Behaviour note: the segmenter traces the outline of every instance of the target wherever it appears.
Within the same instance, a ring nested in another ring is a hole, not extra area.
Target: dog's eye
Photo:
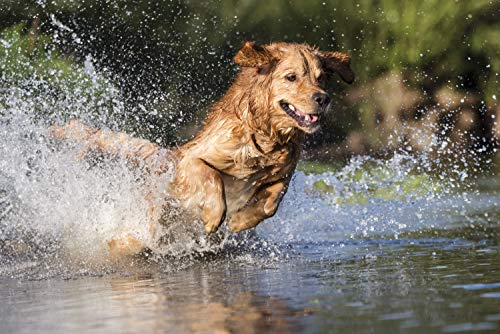
[[[321,84],[323,84],[326,80],[326,78],[324,74],[322,74],[318,76],[317,81]]]
[[[286,75],[286,79],[291,82],[295,81],[296,80],[296,76],[295,74],[291,74],[287,76]]]

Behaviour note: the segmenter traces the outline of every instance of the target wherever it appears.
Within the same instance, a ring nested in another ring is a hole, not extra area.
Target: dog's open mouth
[[[316,114],[307,114],[302,112],[294,106],[284,101],[281,101],[280,104],[281,108],[301,126],[306,127],[311,127],[315,126],[318,122],[320,118],[320,115]]]

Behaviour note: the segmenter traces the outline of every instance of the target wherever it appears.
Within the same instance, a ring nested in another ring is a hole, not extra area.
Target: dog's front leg
[[[196,158],[184,158],[179,165],[177,175],[172,185],[172,192],[174,197],[181,200],[185,208],[196,213],[201,219],[207,233],[214,233],[225,218],[226,210],[226,204],[223,180],[221,175],[218,171],[207,164],[204,160]]]
[[[252,228],[258,225],[261,221],[274,215],[282,198],[286,192],[289,180],[281,180],[258,191],[245,207],[233,214],[229,222],[229,227],[233,232],[237,232]]]

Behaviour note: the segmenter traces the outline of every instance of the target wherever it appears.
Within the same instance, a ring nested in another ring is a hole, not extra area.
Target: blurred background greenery
[[[245,39],[265,43],[275,41],[306,42],[325,50],[342,50],[352,55],[352,66],[357,76],[356,83],[349,87],[337,80],[330,82],[335,103],[323,129],[306,143],[306,157],[327,161],[357,154],[382,154],[400,147],[433,153],[432,147],[447,148],[450,154],[457,153],[495,155],[499,137],[500,97],[500,1],[488,0],[410,0],[334,1],[282,0],[264,1],[248,0],[190,1],[168,0],[152,1],[140,0],[122,1],[89,0],[31,1],[3,0],[0,4],[0,58],[1,84],[6,85],[37,75],[53,83],[52,94],[64,94],[64,89],[81,80],[80,74],[88,61],[120,90],[126,112],[121,115],[126,130],[166,145],[178,145],[192,136],[212,103],[219,98],[228,87],[237,70],[231,58]],[[89,89],[89,94],[103,94],[102,89]]]

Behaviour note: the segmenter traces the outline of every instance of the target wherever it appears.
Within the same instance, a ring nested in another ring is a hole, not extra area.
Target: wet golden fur
[[[275,43],[259,46],[247,41],[233,59],[242,69],[227,92],[212,108],[202,128],[194,139],[173,151],[177,158],[176,175],[170,187],[170,195],[179,200],[182,206],[200,218],[207,233],[215,232],[226,217],[230,229],[236,232],[251,228],[275,213],[291,179],[300,155],[300,144],[304,135],[316,131],[319,127],[319,117],[328,110],[329,98],[325,91],[325,84],[328,76],[335,72],[346,82],[352,82],[354,76],[349,66],[349,56],[339,52],[322,52],[305,44]],[[164,167],[161,162],[163,149],[145,140],[130,137],[125,134],[92,128],[78,121],[74,121],[63,127],[55,126],[50,129],[53,136],[85,142],[88,149],[99,150],[139,162],[147,162],[153,172],[160,173]],[[114,253],[134,253],[146,247],[133,239],[127,240],[114,240],[109,243]],[[283,105],[293,108],[285,112]],[[289,113],[293,114],[301,120],[294,119]]]

